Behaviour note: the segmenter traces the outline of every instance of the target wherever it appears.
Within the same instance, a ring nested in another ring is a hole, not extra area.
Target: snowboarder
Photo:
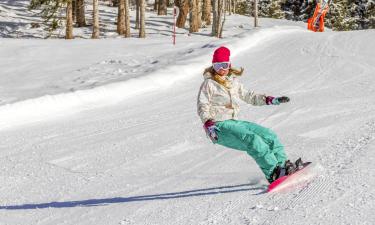
[[[285,96],[279,97],[268,96],[263,94],[257,94],[252,91],[246,90],[242,84],[237,81],[237,77],[242,75],[243,67],[239,70],[232,67],[230,60],[230,50],[223,46],[215,50],[212,61],[212,66],[204,70],[204,81],[200,88],[197,102],[198,114],[203,122],[206,133],[212,142],[234,149],[245,151],[255,160],[269,182],[271,183],[280,177],[293,173],[296,169],[296,165],[292,163],[288,160],[283,147],[275,133],[271,130],[254,123],[246,121],[238,120],[237,116],[240,108],[239,104],[239,100],[245,101],[246,103],[258,106],[267,105],[276,105],[289,102],[289,98]]]

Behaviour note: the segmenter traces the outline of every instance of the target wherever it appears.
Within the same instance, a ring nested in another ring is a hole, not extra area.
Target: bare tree
[[[207,25],[211,25],[211,11],[212,9],[211,4],[211,0],[203,0],[203,6],[202,15],[202,19],[205,23]]]
[[[159,0],[155,0],[154,3],[154,10],[157,11],[158,9],[159,4]]]
[[[158,0],[159,5],[158,6],[158,15],[167,15],[167,0]]]
[[[66,32],[65,39],[73,39],[73,9],[72,0],[68,0],[67,2],[66,11]]]
[[[212,36],[220,37],[222,33],[222,30],[224,23],[225,20],[222,20],[223,15],[225,15],[225,1],[223,0],[213,0],[213,17],[212,32]]]
[[[216,29],[217,32],[216,37],[221,38],[223,26],[224,20],[222,20],[223,14],[225,17],[225,0],[219,0],[218,3],[218,16],[217,18],[218,20],[216,24],[217,28]]]
[[[124,0],[125,2],[125,33],[124,31],[125,37],[129,37],[131,36],[130,29],[130,19],[129,4],[129,0]]]
[[[82,27],[86,26],[85,11],[85,5],[84,0],[74,0],[76,1],[77,11],[77,25],[78,27]]]
[[[222,36],[224,25],[226,18],[226,5],[227,1],[226,0],[222,0],[221,3],[221,5],[219,7],[219,12],[221,12],[221,15],[220,13],[219,18],[223,17],[223,20],[222,20],[218,29],[218,37],[221,38],[222,38]]]
[[[74,24],[76,22],[77,8],[77,0],[72,0],[72,19]]]
[[[254,27],[258,27],[258,0],[254,0]]]
[[[233,4],[232,0],[228,0],[228,11],[230,16],[232,13],[232,2]]]
[[[123,35],[125,32],[125,0],[119,0],[118,9],[118,13],[117,26],[117,30],[118,34]]]
[[[139,38],[145,38],[145,0],[139,0],[140,10],[140,25],[139,34]]]
[[[136,2],[136,16],[135,29],[139,29],[140,27],[140,0],[135,0]]]
[[[191,8],[189,20],[190,24],[190,27],[189,32],[191,33],[200,31],[199,30],[199,23],[198,18],[199,14],[198,7],[198,0],[190,0],[190,10]]]
[[[92,38],[95,39],[99,38],[99,19],[98,0],[93,0],[93,29]]]
[[[213,0],[212,5],[213,17],[212,30],[211,35],[213,36],[217,36],[218,31],[217,31],[218,15],[218,4],[219,0]]]
[[[198,7],[197,9],[198,13],[197,11],[198,15],[197,17],[198,21],[198,27],[201,28],[202,28],[202,4],[203,6],[202,0],[197,0],[197,7]]]
[[[189,12],[189,0],[176,0],[176,5],[179,9],[179,14],[176,22],[176,26],[180,28],[185,28],[185,24],[187,19],[187,16]]]

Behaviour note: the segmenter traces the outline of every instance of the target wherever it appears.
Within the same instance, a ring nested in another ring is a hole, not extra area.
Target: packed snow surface
[[[375,224],[374,160],[375,138],[375,31],[337,32],[314,33],[306,31],[305,24],[281,20],[261,19],[261,28],[253,29],[251,18],[236,15],[228,16],[223,40],[209,37],[210,27],[190,36],[185,29],[178,29],[177,44],[173,47],[171,36],[171,15],[159,17],[149,11],[149,34],[146,39],[113,37],[97,40],[86,40],[90,32],[84,29],[75,31],[83,37],[70,41],[59,39],[35,39],[41,31],[22,27],[33,17],[19,16],[23,8],[10,1],[0,1],[0,24],[8,19],[6,30],[0,28],[0,123],[0,225],[99,224],[229,224],[233,225],[246,224],[294,225],[307,224]],[[196,111],[196,100],[204,68],[210,65],[213,51],[223,44],[232,50],[232,62],[235,67],[244,67],[245,71],[240,80],[250,90],[275,96],[286,95],[292,99],[286,105],[257,107],[243,104],[240,117],[272,129],[278,134],[290,159],[294,160],[300,157],[315,164],[317,176],[306,186],[282,193],[266,194],[267,182],[253,160],[245,153],[214,145],[206,138]],[[11,28],[25,39],[12,39]],[[10,14],[19,19],[17,23],[9,19]],[[115,14],[113,8],[105,7],[106,12]],[[160,24],[165,24],[164,31],[159,33]]]

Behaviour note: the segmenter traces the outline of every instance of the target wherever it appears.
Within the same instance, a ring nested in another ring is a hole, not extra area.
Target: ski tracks
[[[245,213],[254,214],[261,214],[264,219],[263,223],[250,223],[255,224],[269,225],[274,224],[301,224],[308,218],[318,221],[315,224],[319,223],[328,224],[324,218],[332,211],[331,207],[343,207],[339,204],[345,199],[346,193],[355,191],[354,196],[361,196],[367,187],[365,177],[363,177],[362,182],[356,183],[350,179],[349,174],[345,179],[345,171],[349,168],[355,171],[356,167],[355,163],[361,155],[366,158],[366,151],[368,145],[375,139],[375,121],[370,121],[361,127],[353,134],[346,135],[338,142],[326,151],[326,158],[321,162],[324,167],[318,164],[317,172],[321,172],[320,176],[316,178],[304,188],[293,192],[284,194],[280,193],[271,194],[260,200],[257,206],[254,207],[255,212],[248,211]],[[360,172],[358,171],[353,176],[360,180]],[[340,216],[345,217],[345,208],[340,211]],[[294,218],[294,221],[288,220],[288,217]],[[352,203],[348,205],[352,208]],[[301,220],[296,220],[296,218],[301,218]],[[352,188],[355,186],[359,188]]]
[[[326,150],[325,157],[321,162],[314,165],[313,172],[319,175],[303,188],[287,193],[283,193],[265,194],[255,190],[244,192],[233,201],[224,203],[224,206],[212,214],[205,220],[198,224],[249,224],[253,225],[258,224],[266,225],[281,224],[302,224],[307,220],[312,221],[316,224],[330,224],[324,219],[332,212],[341,214],[339,216],[345,218],[345,207],[338,212],[335,207],[341,208],[341,203],[347,201],[345,196],[349,194],[352,196],[364,196],[366,192],[370,199],[374,197],[364,189],[369,187],[364,181],[357,183],[351,182],[349,174],[345,179],[345,169],[355,169],[355,161],[358,160],[358,155],[365,155],[369,152],[365,152],[370,143],[375,139],[375,121],[367,122],[354,133],[344,135],[341,139]],[[361,171],[356,171],[354,175],[358,179],[365,178],[358,175]],[[365,201],[365,204],[371,204],[362,197],[355,200],[358,201]],[[353,203],[349,203],[345,206],[353,208]],[[292,221],[287,218],[293,218]],[[353,190],[354,186],[358,187]]]

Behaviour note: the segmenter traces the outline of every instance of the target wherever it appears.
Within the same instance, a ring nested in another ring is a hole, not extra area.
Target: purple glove
[[[207,120],[204,124],[204,126],[203,126],[207,135],[211,140],[211,141],[215,143],[216,141],[217,143],[218,137],[216,132],[217,128],[215,125],[215,121],[211,120]]]
[[[290,101],[289,97],[284,96],[280,97],[267,96],[266,99],[266,104],[269,105],[279,105],[281,103],[285,103]]]

